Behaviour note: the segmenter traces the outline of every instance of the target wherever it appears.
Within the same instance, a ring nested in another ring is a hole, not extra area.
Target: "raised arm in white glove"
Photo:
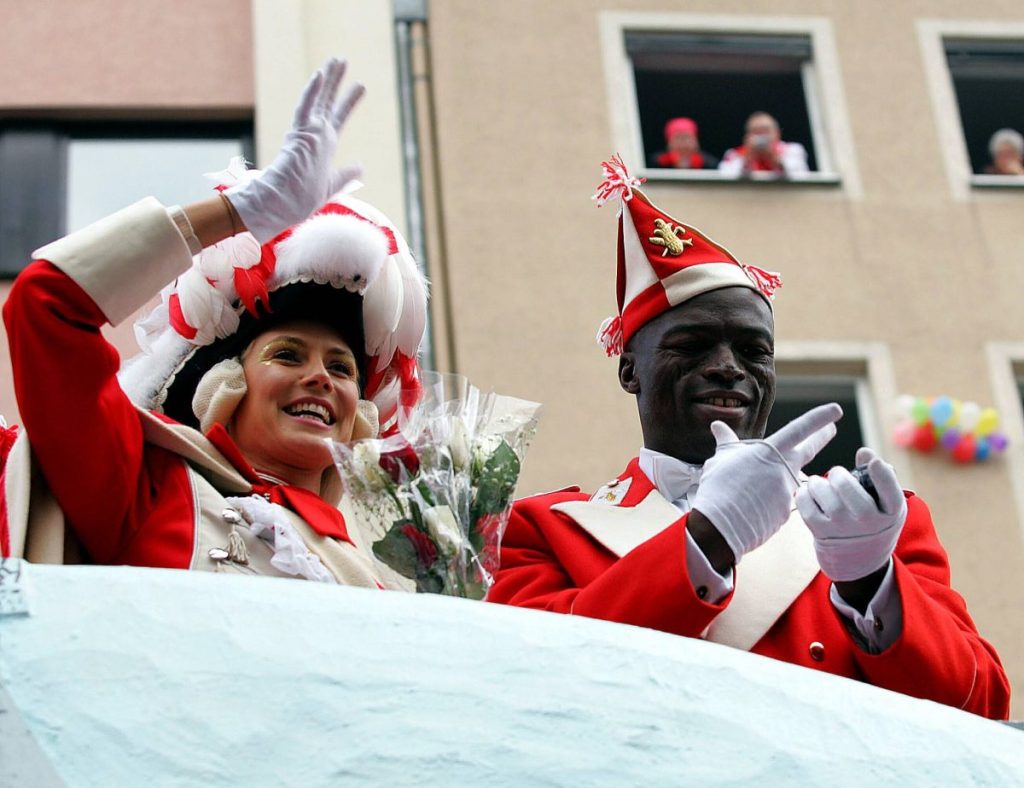
[[[715,454],[705,463],[699,487],[691,507],[705,516],[725,540],[738,563],[742,556],[768,540],[789,518],[792,507],[792,497],[798,486],[798,473],[836,434],[835,422],[843,415],[839,404],[832,403],[817,407],[798,417],[766,439],[740,441],[732,429],[722,422],[712,422],[711,429],[717,444]]]
[[[859,580],[886,566],[893,552],[907,516],[906,499],[893,468],[868,448],[861,448],[856,455],[856,465],[867,465],[867,472],[879,496],[880,506],[846,469],[839,467],[831,469],[826,479],[815,475],[795,496],[798,510],[814,536],[818,563],[825,575],[835,582]]]
[[[246,227],[262,245],[289,227],[304,220],[347,183],[361,175],[358,167],[333,168],[332,163],[340,130],[349,114],[366,91],[361,84],[352,85],[336,102],[335,97],[346,70],[346,62],[331,57],[313,76],[303,92],[294,116],[292,129],[286,134],[280,153],[258,179],[232,187],[225,193]]]

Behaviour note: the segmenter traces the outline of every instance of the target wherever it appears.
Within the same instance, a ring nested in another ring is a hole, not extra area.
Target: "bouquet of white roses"
[[[355,515],[372,546],[375,558],[410,582],[419,591],[482,599],[491,585],[497,567],[499,545],[508,518],[524,455],[535,430],[540,407],[537,403],[480,391],[464,377],[427,372],[423,375],[424,396],[417,406],[401,413],[400,433],[387,438],[360,441],[352,444],[332,443],[332,452]]]

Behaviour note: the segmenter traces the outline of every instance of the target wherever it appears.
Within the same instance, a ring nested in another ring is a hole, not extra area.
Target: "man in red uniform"
[[[815,408],[763,440],[775,389],[772,294],[782,284],[777,275],[743,264],[709,238],[653,207],[616,158],[595,198],[621,200],[618,246],[618,315],[604,324],[599,338],[609,355],[618,354],[621,388],[636,397],[645,446],[620,475],[591,496],[573,489],[518,501],[502,542],[501,566],[489,600],[592,617],[706,639],[1000,719],[1008,714],[1009,686],[996,652],[977,632],[962,598],[951,588],[948,562],[923,500],[901,489],[893,469],[866,447],[857,453],[856,465],[864,466],[878,500],[846,469],[836,467],[825,477],[804,477],[800,471],[834,435],[841,408],[833,404]]]

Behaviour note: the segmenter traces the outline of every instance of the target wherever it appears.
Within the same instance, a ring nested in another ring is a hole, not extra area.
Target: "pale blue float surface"
[[[959,711],[707,643],[603,622],[451,599],[325,586],[305,582],[129,568],[29,566],[31,616],[0,617],[0,680],[54,769],[70,785],[624,785],[739,784],[847,785],[1024,784],[1024,734]]]

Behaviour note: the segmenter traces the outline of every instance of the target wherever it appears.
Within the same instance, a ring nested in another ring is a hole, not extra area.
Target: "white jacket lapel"
[[[816,576],[819,570],[813,547],[813,538],[795,509],[790,518],[768,542],[742,558],[736,573],[736,589],[728,607],[712,623],[705,634],[706,639],[744,650],[750,650],[768,631]],[[564,513],[600,543],[620,558],[680,519],[683,515],[656,490],[652,491],[634,507],[612,505],[599,499],[588,501],[571,501],[553,505],[550,509]]]
[[[634,507],[624,507],[607,503],[600,500],[566,502],[553,505],[550,509],[566,514],[584,530],[620,558],[680,519],[684,515],[654,489]]]
[[[705,639],[744,650],[750,650],[771,628],[778,619],[813,580],[819,571],[811,533],[794,509],[790,518],[769,541],[742,558],[736,573],[736,589],[730,604],[710,625]]]

